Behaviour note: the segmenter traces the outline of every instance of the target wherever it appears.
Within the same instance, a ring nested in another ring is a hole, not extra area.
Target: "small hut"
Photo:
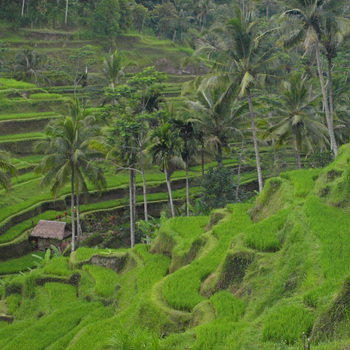
[[[61,250],[61,252],[64,247],[66,238],[72,234],[66,228],[66,222],[44,220],[40,220],[36,227],[33,230],[31,234],[32,241],[33,241],[39,250],[45,250],[51,248],[51,245],[53,245]]]

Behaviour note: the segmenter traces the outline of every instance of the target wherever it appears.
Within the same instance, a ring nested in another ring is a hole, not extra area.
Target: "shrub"
[[[233,181],[234,175],[231,169],[224,167],[220,168],[213,168],[209,169],[202,180],[201,185],[203,188],[203,195],[202,200],[208,207],[213,208],[221,208],[225,207],[229,203],[233,203],[237,202],[236,195],[237,184]],[[241,190],[239,196],[240,201],[245,197]]]

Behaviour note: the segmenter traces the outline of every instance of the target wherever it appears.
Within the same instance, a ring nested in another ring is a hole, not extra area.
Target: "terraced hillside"
[[[349,209],[349,173],[350,145],[341,148],[338,158],[327,168],[287,172],[269,180],[254,204],[236,204],[213,212],[210,217],[180,217],[162,221],[155,240],[149,245],[136,245],[133,249],[103,250],[80,248],[68,257],[57,256],[53,258],[36,259],[40,267],[22,275],[8,275],[26,266],[34,266],[33,258],[25,257],[0,264],[0,274],[6,275],[2,278],[0,309],[0,348],[5,349],[113,349],[267,349],[301,349],[303,345],[303,331],[310,338],[312,349],[333,350],[347,349],[350,345],[349,322],[349,251],[348,246],[350,234]]]
[[[69,195],[69,187],[63,188],[58,198],[54,199],[47,189],[39,186],[41,177],[33,172],[43,156],[33,152],[33,144],[44,137],[44,129],[49,121],[65,113],[64,105],[68,99],[74,97],[74,86],[70,85],[37,87],[36,85],[12,79],[10,74],[4,74],[0,79],[0,148],[9,151],[13,157],[12,162],[18,170],[19,177],[12,179],[14,189],[10,194],[0,189],[0,260],[7,259],[14,255],[22,255],[29,251],[27,236],[34,223],[41,219],[53,219],[67,211],[66,221],[70,222]],[[68,58],[88,44],[94,50],[97,58],[89,68],[91,83],[84,92],[87,99],[87,110],[98,116],[104,113],[99,96],[103,88],[101,69],[103,57],[111,47],[111,43],[76,39],[74,32],[20,29],[15,37],[9,30],[4,32],[1,39],[6,45],[5,56],[12,59],[19,50],[25,47],[33,48],[39,53],[46,53],[52,62],[70,62]],[[154,63],[158,69],[170,73],[164,85],[163,98],[170,101],[178,101],[183,81],[193,78],[192,73],[201,71],[200,67],[190,66],[185,69],[181,68],[181,60],[191,55],[191,50],[180,47],[169,41],[161,41],[145,36],[124,35],[113,43],[114,47],[125,52],[125,58],[136,63],[136,70]],[[127,194],[128,176],[123,173],[116,174],[113,168],[107,166],[107,188],[99,197],[90,186],[91,195],[89,202],[81,206],[82,215],[93,213],[97,215],[122,215],[127,204]],[[154,207],[152,214],[157,216],[167,202],[167,196],[164,176],[157,167],[149,167],[147,177],[150,205]],[[181,202],[185,195],[184,171],[176,171],[173,176],[175,194],[175,199]],[[247,152],[245,162],[250,172],[243,175],[242,182],[254,182],[256,177],[250,165],[255,157]],[[193,164],[190,175],[193,180],[201,175],[201,167]],[[238,166],[238,154],[225,160],[226,166]],[[137,176],[138,193],[137,202],[142,205],[141,178]],[[197,183],[193,181],[192,196],[198,193]],[[83,93],[81,87],[77,88],[78,98]],[[206,169],[216,163],[206,163]]]

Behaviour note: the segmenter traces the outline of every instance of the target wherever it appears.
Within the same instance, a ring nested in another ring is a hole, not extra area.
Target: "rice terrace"
[[[0,350],[296,350],[350,350],[350,5],[348,0],[16,0],[0,1]]]

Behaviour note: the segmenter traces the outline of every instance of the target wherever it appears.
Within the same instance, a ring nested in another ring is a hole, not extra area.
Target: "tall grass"
[[[315,319],[315,317],[312,312],[306,309],[303,304],[295,301],[290,301],[286,300],[275,307],[270,311],[264,322],[262,332],[264,341],[268,341],[270,340],[278,342],[282,339],[285,340],[288,344],[292,344],[301,338],[303,332],[309,335]]]
[[[56,112],[33,112],[29,113],[25,113],[7,114],[0,114],[0,119],[1,121],[10,120],[29,119],[31,119],[50,118],[58,116]]]
[[[19,273],[20,271],[24,271],[24,272],[28,271],[28,268],[33,268],[37,267],[37,264],[35,264],[40,262],[39,259],[33,256],[33,252],[29,254],[19,258],[8,260],[0,263],[0,275]],[[34,254],[43,257],[45,253],[46,252],[37,252]]]
[[[66,307],[63,307],[55,311],[50,315],[42,317],[34,323],[32,319],[24,329],[22,323],[21,330],[14,338],[11,326],[7,328],[7,335],[1,337],[0,343],[2,350],[11,350],[15,349],[28,350],[34,350],[45,349],[63,337],[73,329],[79,326],[83,319],[90,313],[99,308],[98,304],[79,301],[75,302]]]
[[[226,252],[235,236],[242,232],[245,228],[251,224],[251,220],[247,213],[248,206],[242,205],[236,205],[234,209],[230,220],[214,227],[213,233],[217,240],[216,244],[211,250],[206,252],[206,255],[194,261],[189,265],[178,270],[167,278],[163,287],[163,293],[165,301],[172,307],[181,310],[190,311],[199,303],[205,299],[199,293],[201,282],[205,278],[216,269],[224,257]]]
[[[314,235],[320,240],[321,244],[320,248],[322,269],[324,272],[324,276],[328,279],[338,279],[343,277],[350,272],[350,268],[349,264],[350,258],[350,251],[348,248],[350,245],[350,218],[347,212],[333,207],[328,206],[321,201],[318,197],[312,196],[305,201],[304,212],[306,216],[306,221],[309,225]]]
[[[141,294],[145,296],[149,294],[153,286],[164,277],[165,277],[168,271],[170,263],[170,258],[166,256],[157,254],[150,254],[146,245],[140,244],[135,246],[135,250],[139,255],[142,259],[144,263],[144,267],[141,269],[137,275],[138,289]]]
[[[29,97],[33,100],[58,100],[62,99],[62,96],[60,94],[50,93],[35,93],[37,94],[33,94]]]
[[[41,272],[48,275],[63,276],[70,276],[73,272],[69,269],[68,262],[68,258],[66,257],[61,256],[59,257],[55,257],[50,260],[45,262]]]
[[[315,181],[316,181],[322,169],[310,169],[306,170],[297,170],[285,173],[280,174],[281,177],[287,179],[291,181],[294,187],[294,193],[296,197],[304,197],[309,194],[312,189],[313,189],[315,185]]]
[[[113,296],[120,287],[119,283],[120,279],[117,273],[113,271],[103,267],[92,265],[84,265],[83,268],[86,272],[87,270],[96,282],[95,289],[96,294],[100,296],[105,298],[109,298]]]
[[[71,303],[73,303],[77,301],[77,294],[76,287],[72,286],[68,284],[64,284],[55,282],[47,282],[49,283],[45,283],[45,288],[49,294],[50,302],[50,304],[53,309],[57,309],[62,307],[63,305],[67,305]]]
[[[281,231],[285,224],[287,218],[291,211],[291,209],[286,209],[280,211],[276,214],[251,226],[245,230],[245,239],[248,246],[249,247],[263,251],[278,251],[281,247],[283,236]]]
[[[14,79],[12,79],[0,78],[0,90],[10,88],[21,89],[36,88],[36,86],[35,84],[27,83],[22,81],[18,81]]]
[[[76,258],[78,262],[86,261],[90,259],[92,256],[100,254],[108,256],[113,254],[125,252],[128,249],[99,249],[83,247],[81,247],[76,250]]]

